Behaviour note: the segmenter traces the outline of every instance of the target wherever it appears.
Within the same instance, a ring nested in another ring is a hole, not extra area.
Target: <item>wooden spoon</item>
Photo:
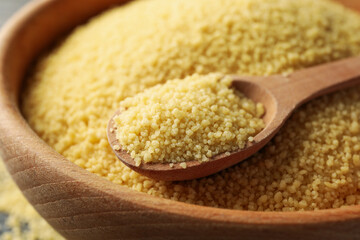
[[[233,86],[242,92],[249,98],[264,105],[266,112],[263,118],[265,124],[265,128],[255,136],[253,142],[249,142],[245,148],[234,152],[227,156],[223,154],[218,155],[205,162],[195,161],[188,161],[185,169],[178,163],[171,167],[166,163],[149,163],[136,166],[134,161],[126,151],[113,149],[117,145],[121,147],[116,138],[116,134],[113,118],[110,119],[107,130],[109,142],[117,157],[127,166],[143,175],[159,180],[171,181],[180,180],[189,180],[210,175],[242,161],[255,153],[271,140],[271,139],[279,130],[286,120],[297,107],[313,98],[360,83],[360,57],[346,59],[301,70],[287,76],[277,75],[266,77],[243,77],[233,76]],[[120,115],[118,111],[114,116]]]

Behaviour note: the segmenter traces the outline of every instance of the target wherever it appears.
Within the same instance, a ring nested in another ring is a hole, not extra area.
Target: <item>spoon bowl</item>
[[[254,138],[254,142],[248,142],[246,147],[233,152],[229,155],[221,154],[216,155],[206,162],[195,160],[186,162],[187,165],[185,169],[178,163],[174,163],[171,168],[168,163],[143,163],[139,166],[136,166],[135,162],[131,156],[124,150],[123,151],[116,137],[116,133],[113,118],[121,114],[121,112],[117,111],[110,120],[107,129],[107,134],[109,142],[116,156],[127,166],[141,174],[157,180],[172,181],[188,180],[203,177],[231,166],[239,162],[239,159],[245,159],[253,154],[263,147],[262,136],[272,132],[267,129],[269,124],[276,115],[277,105],[276,100],[270,91],[255,80],[248,77],[241,77],[233,76],[232,86],[241,92],[245,94],[245,96],[257,102],[263,103],[266,111],[262,118],[264,120],[266,127],[258,134]]]
[[[287,76],[277,75],[266,77],[244,77],[232,76],[233,79],[232,86],[254,101],[264,104],[265,109],[265,113],[263,117],[265,128],[255,136],[253,142],[248,142],[244,148],[230,153],[230,155],[220,154],[213,157],[208,161],[204,162],[195,160],[186,162],[187,166],[183,168],[180,163],[176,163],[171,166],[167,163],[143,163],[137,166],[131,156],[125,151],[121,149],[121,145],[117,141],[113,118],[122,113],[118,111],[109,121],[107,132],[109,142],[116,156],[127,166],[141,174],[157,180],[172,181],[188,180],[208,176],[240,162],[251,156],[265,146],[280,129],[291,114],[298,106],[316,97],[360,83],[360,57],[355,57],[298,71]]]

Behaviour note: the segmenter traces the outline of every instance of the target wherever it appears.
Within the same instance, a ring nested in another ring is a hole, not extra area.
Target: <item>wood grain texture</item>
[[[5,23],[6,19],[7,19],[17,10],[26,3],[29,1],[27,0],[0,0],[0,27]],[[5,213],[0,211],[0,236],[7,231],[10,230],[8,226],[5,225],[6,221],[8,218],[9,213]],[[1,181],[0,179],[0,184],[5,184]]]
[[[67,32],[76,25],[83,22],[91,16],[112,5],[124,2],[120,0],[38,0],[23,8],[5,27],[0,34],[0,152],[11,175],[27,198],[44,218],[67,239],[240,239],[358,239],[360,235],[360,206],[346,207],[339,209],[303,212],[284,212],[280,213],[239,211],[197,206],[154,197],[117,185],[84,170],[69,161],[52,149],[33,132],[21,115],[18,106],[18,100],[21,83],[29,64],[57,38]],[[355,1],[346,1],[360,8],[360,4]]]

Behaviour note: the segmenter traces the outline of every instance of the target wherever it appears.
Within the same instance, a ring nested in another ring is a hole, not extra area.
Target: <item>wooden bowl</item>
[[[360,239],[360,205],[329,210],[298,212],[258,212],[220,209],[193,205],[154,197],[115,184],[84,170],[66,159],[50,147],[33,132],[19,111],[18,100],[22,81],[29,66],[38,55],[52,44],[56,39],[87,19],[112,5],[124,2],[124,0],[39,0],[29,4],[16,14],[2,30],[0,37],[0,152],[10,173],[26,197],[41,215],[61,234],[68,239],[185,239],[325,239]],[[356,0],[341,0],[344,4],[360,10],[360,2]]]

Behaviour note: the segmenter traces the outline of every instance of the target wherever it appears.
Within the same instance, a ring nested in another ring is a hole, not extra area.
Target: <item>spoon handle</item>
[[[356,84],[360,84],[360,56],[346,59],[317,66],[295,72],[289,76],[287,87],[290,91],[294,105],[298,106],[307,101],[322,95],[352,86]]]
[[[274,75],[266,78],[260,77],[254,77],[246,79],[257,82],[266,87],[273,97],[275,104],[271,104],[266,94],[255,94],[255,101],[264,103],[268,113],[264,116],[264,120],[267,124],[266,128],[255,137],[255,142],[265,142],[273,136],[277,132],[294,110],[302,104],[310,100],[319,96],[352,86],[356,84],[360,84],[360,57],[355,57],[320,65],[295,72],[286,77],[279,75]]]

